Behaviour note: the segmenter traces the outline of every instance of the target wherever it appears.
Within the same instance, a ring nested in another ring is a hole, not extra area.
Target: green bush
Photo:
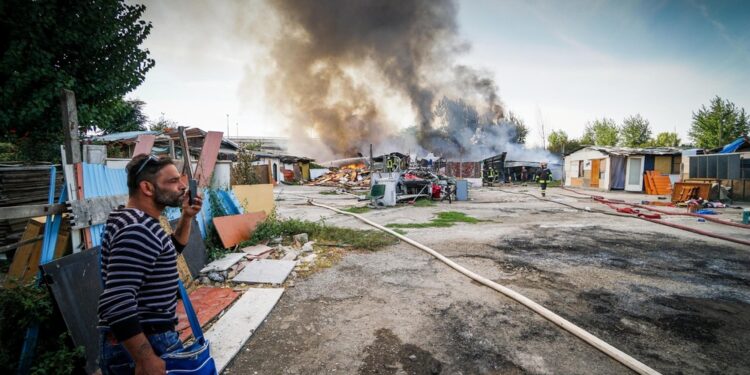
[[[69,374],[73,372],[83,358],[83,348],[74,349],[68,337],[67,331],[61,317],[54,308],[52,299],[46,288],[41,288],[29,283],[29,285],[14,285],[0,290],[0,352],[0,374],[12,374],[16,373],[27,329],[33,325],[38,324],[39,328],[39,334],[34,359],[31,370],[31,374]]]

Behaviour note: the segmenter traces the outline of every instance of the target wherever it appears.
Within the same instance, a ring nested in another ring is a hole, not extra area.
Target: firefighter
[[[540,184],[541,194],[542,198],[546,196],[546,188],[548,183],[552,181],[551,171],[547,167],[547,162],[542,162],[539,169],[536,173],[536,182]]]

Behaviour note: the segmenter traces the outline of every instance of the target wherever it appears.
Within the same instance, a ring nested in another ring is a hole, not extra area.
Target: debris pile
[[[308,241],[308,235],[304,233],[294,236],[292,245],[286,246],[279,243],[274,246],[258,245],[242,248],[241,252],[229,253],[222,258],[210,263],[201,270],[200,283],[209,285],[213,284],[219,286],[226,282],[257,284],[283,284],[287,278],[295,269],[305,271],[309,270],[317,256],[313,250],[314,241]]]
[[[338,187],[351,188],[355,187],[364,188],[369,188],[370,184],[370,171],[364,163],[360,163],[358,164],[351,164],[342,166],[317,178],[308,184],[311,186],[319,186]]]

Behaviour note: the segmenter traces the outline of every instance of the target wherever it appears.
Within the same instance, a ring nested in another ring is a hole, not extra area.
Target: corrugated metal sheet
[[[116,169],[97,164],[89,164],[83,163],[84,189],[84,198],[89,198],[105,196],[128,195],[126,169]],[[245,213],[235,194],[231,190],[217,189],[203,189],[203,196],[208,198],[209,194],[215,195],[218,205],[219,215],[235,215]],[[205,198],[203,207],[198,216],[198,222],[202,237],[205,238],[207,224],[212,222],[214,214],[209,200]],[[104,224],[91,226],[92,242],[93,246],[100,246]],[[179,208],[168,207],[164,212],[169,221],[179,219],[181,212]]]
[[[84,198],[90,198],[106,196],[112,196],[128,194],[127,183],[127,173],[125,169],[113,169],[100,164],[91,164],[83,163],[84,194]],[[104,224],[99,224],[90,227],[93,246],[100,246],[102,233],[104,228]]]

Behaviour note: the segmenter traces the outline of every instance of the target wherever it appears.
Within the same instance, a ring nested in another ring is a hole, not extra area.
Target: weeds
[[[428,198],[418,198],[414,203],[414,207],[428,207],[435,206],[435,202],[432,200]]]
[[[274,217],[268,217],[270,218],[258,225],[251,239],[240,245],[243,246],[254,245],[262,241],[281,236],[287,237],[302,233],[307,233],[311,240],[330,242],[338,244],[348,244],[356,248],[368,250],[375,250],[382,247],[396,243],[398,241],[387,234],[380,231],[370,230],[362,230],[338,227],[326,225],[325,223],[294,219],[279,220]]]
[[[367,206],[355,206],[347,208],[342,210],[344,211],[357,214],[369,212],[371,208]]]
[[[438,217],[426,223],[416,223],[396,224],[398,223],[387,224],[386,227],[393,228],[417,228],[440,227],[448,227],[452,226],[457,222],[461,222],[473,224],[480,222],[478,219],[468,216],[463,213],[454,211],[438,212]]]

